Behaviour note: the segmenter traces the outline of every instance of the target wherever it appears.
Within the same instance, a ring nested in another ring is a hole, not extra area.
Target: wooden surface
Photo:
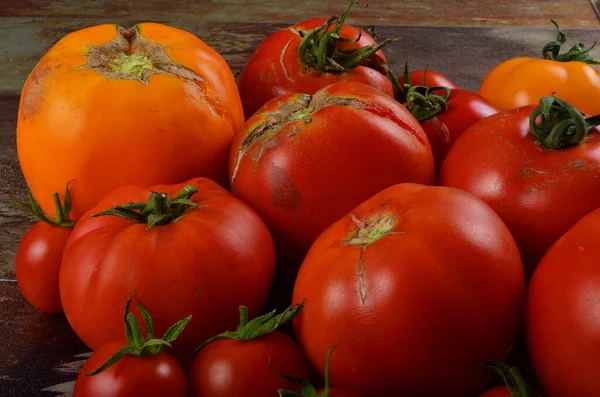
[[[219,51],[235,71],[242,68],[256,45],[269,34],[296,21],[339,13],[345,6],[345,2],[321,1],[204,0],[146,1],[142,7],[126,0],[69,1],[65,0],[0,0],[0,336],[0,396],[51,396],[69,392],[78,369],[89,350],[72,333],[63,316],[45,316],[30,308],[20,295],[14,279],[14,254],[21,236],[33,222],[8,201],[24,198],[25,184],[21,175],[15,149],[16,117],[21,86],[37,60],[51,45],[68,32],[98,23],[118,23],[126,27],[145,20],[160,21],[192,32]],[[570,43],[581,41],[590,44],[600,38],[600,23],[594,8],[598,1],[510,1],[408,0],[404,1],[370,1],[367,8],[360,7],[350,16],[350,23],[361,25],[376,25],[376,32],[383,37],[397,37],[401,40],[385,50],[392,69],[399,72],[406,60],[414,68],[429,67],[446,74],[463,88],[475,90],[488,70],[502,60],[517,56],[538,56],[543,45],[557,36],[548,20],[553,17],[564,27]]]

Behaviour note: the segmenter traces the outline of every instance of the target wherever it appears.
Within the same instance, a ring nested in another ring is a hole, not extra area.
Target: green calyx
[[[300,385],[302,395],[292,391],[280,390],[278,391],[280,397],[328,397],[329,395],[330,386],[329,371],[330,357],[333,351],[338,346],[334,344],[327,353],[325,364],[325,383],[323,391],[321,393],[317,393],[316,389],[309,381],[286,374],[279,371],[269,362],[272,369],[280,375],[293,382]]]
[[[275,310],[248,321],[248,309],[245,305],[239,307],[240,322],[236,330],[232,332],[224,332],[209,339],[195,349],[195,353],[213,341],[220,339],[232,339],[240,341],[247,341],[261,337],[292,321],[303,308],[303,303],[292,305],[279,315],[277,315]]]
[[[497,372],[502,378],[507,388],[511,392],[510,397],[531,397],[531,390],[529,386],[525,381],[519,371],[516,367],[512,367],[500,361],[486,361],[481,369],[491,369]]]
[[[27,202],[13,201],[12,202],[22,208],[22,209],[36,217],[36,218],[53,226],[70,228],[74,227],[76,222],[70,219],[71,199],[69,189],[69,184],[73,181],[69,181],[66,186],[64,197],[64,203],[62,203],[57,192],[54,192],[52,195],[55,207],[55,211],[56,215],[54,219],[49,218],[40,207],[33,196],[33,195],[29,186],[27,192],[28,200]]]
[[[584,43],[579,42],[572,46],[570,50],[565,53],[561,54],[560,53],[561,46],[565,44],[567,39],[565,34],[561,32],[560,28],[557,22],[551,19],[551,23],[557,28],[558,34],[556,40],[548,43],[543,47],[542,52],[543,58],[560,62],[564,62],[577,61],[589,64],[600,64],[600,62],[593,59],[589,52],[595,47],[596,43],[595,41],[591,47],[586,49]]]
[[[115,205],[115,207],[92,215],[93,216],[108,216],[106,215],[118,216],[125,219],[132,220],[147,224],[146,231],[155,226],[159,226],[168,224],[177,220],[189,210],[199,206],[190,199],[198,190],[194,185],[187,185],[172,199],[167,193],[157,192],[152,192],[146,202],[135,202],[123,205]]]
[[[101,366],[93,372],[86,374],[86,376],[92,376],[102,372],[117,362],[126,355],[140,357],[157,355],[163,352],[166,346],[171,346],[170,344],[178,338],[193,316],[189,316],[170,327],[160,339],[155,337],[154,326],[151,316],[148,311],[136,298],[136,302],[142,315],[147,334],[147,338],[144,338],[138,322],[136,318],[129,310],[131,301],[134,294],[132,293],[127,301],[124,314],[124,318],[126,339],[126,345],[118,351]]]
[[[388,71],[388,77],[391,81],[398,98],[399,102],[403,103],[415,118],[419,121],[423,121],[433,117],[447,110],[447,102],[451,92],[450,88],[441,86],[427,87],[427,70],[425,70],[424,86],[413,86],[411,81],[407,63],[405,63],[404,76],[404,83],[401,87],[397,79],[391,71]]]
[[[351,9],[359,1],[353,0],[351,2],[341,17],[335,16],[331,17],[321,26],[311,30],[306,33],[300,32],[303,36],[298,48],[298,55],[308,70],[312,69],[329,73],[340,73],[349,71],[359,66],[371,66],[377,69],[378,66],[382,67],[385,65],[370,65],[373,55],[382,48],[397,40],[395,39],[387,39],[377,44],[366,46],[357,50],[349,51],[340,51],[338,47],[340,42],[352,43],[360,41],[360,36],[354,40],[346,38],[340,36],[340,32]],[[385,73],[386,69],[381,72]]]
[[[553,150],[560,150],[568,147],[577,145],[584,141],[591,129],[600,124],[600,115],[585,118],[577,109],[562,99],[552,96],[545,96],[540,99],[538,107],[533,110],[529,118],[530,131],[545,148]]]
[[[149,58],[143,55],[137,54],[129,54],[121,53],[117,56],[109,61],[107,67],[113,72],[122,75],[132,75],[142,79],[143,72],[146,70],[153,70],[154,66]]]
[[[348,236],[344,242],[345,245],[356,246],[367,246],[387,235],[392,234],[398,234],[398,232],[392,232],[397,223],[397,218],[392,215],[381,215],[365,220],[360,220],[354,216],[352,216],[357,228]]]

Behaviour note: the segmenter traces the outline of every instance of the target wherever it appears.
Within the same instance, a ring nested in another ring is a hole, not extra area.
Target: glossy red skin
[[[308,31],[318,27],[325,23],[327,19],[310,19],[274,33],[265,39],[256,49],[239,77],[238,86],[246,119],[250,117],[266,103],[273,98],[280,95],[298,93],[313,94],[322,88],[334,83],[342,81],[353,81],[370,85],[393,97],[394,91],[390,80],[379,71],[387,66],[386,58],[381,50],[375,53],[371,60],[370,66],[359,66],[348,72],[332,74],[313,70],[304,73],[305,66],[298,54],[298,49],[301,39],[298,30]],[[360,34],[360,40],[355,43],[340,43],[339,50],[356,50],[375,43],[374,39],[367,33],[349,25],[344,25],[340,33],[340,37],[349,38],[355,40]]]
[[[106,195],[99,204],[81,217],[73,231],[66,247],[60,273],[60,291],[66,317],[77,335],[93,350],[111,341],[121,339],[123,334],[123,308],[132,291],[153,316],[157,336],[162,334],[173,324],[191,314],[193,318],[173,345],[172,353],[179,359],[191,356],[194,349],[210,337],[219,333],[224,329],[234,329],[239,321],[238,307],[243,304],[249,308],[250,315],[257,315],[265,301],[271,285],[275,264],[273,241],[264,223],[250,208],[214,182],[204,178],[197,178],[183,184],[167,186],[155,186],[149,189],[133,186],[123,186]],[[200,190],[191,198],[200,205],[190,210],[175,222],[145,230],[146,225],[113,216],[92,217],[90,215],[112,207],[114,202],[122,204],[134,201],[146,201],[151,191],[166,192],[173,196],[188,182]],[[131,309],[142,323],[138,308]]]
[[[275,368],[281,372],[303,379],[310,379],[310,367],[300,348],[290,336],[278,331],[274,331],[261,337],[247,341],[241,341],[230,339],[222,339],[212,342],[201,349],[195,359],[190,374],[190,381],[196,397],[279,397],[278,390],[282,389],[300,392],[299,386],[276,373],[269,364],[269,358]]]
[[[293,294],[293,301],[306,300],[302,311],[294,322],[295,334],[313,366],[323,376],[325,355],[331,345],[339,344],[331,358],[329,370],[332,384],[353,389],[365,396],[469,396],[481,391],[493,381],[493,374],[478,369],[484,360],[505,360],[520,332],[525,299],[525,278],[517,247],[507,228],[493,211],[478,198],[457,189],[409,184],[399,184],[384,190],[359,206],[330,227],[314,243],[299,271]],[[358,230],[351,214],[362,221],[381,215],[393,215],[398,219],[392,233],[365,247],[345,244],[350,235]]]
[[[592,130],[584,144],[559,151],[553,151],[543,148],[529,131],[529,116],[535,105],[521,108],[493,115],[475,124],[462,134],[449,151],[441,170],[439,180],[440,184],[459,188],[480,197],[498,213],[510,229],[520,249],[527,272],[531,273],[541,258],[554,242],[582,217],[600,205],[600,136],[598,127]]]
[[[93,372],[101,366],[123,346],[124,342],[113,342],[99,348],[86,362],[81,369],[76,380],[73,397],[162,397],[166,396],[175,397],[185,397],[187,389],[187,379],[183,369],[172,356],[164,352],[155,356],[137,357],[126,355],[113,365],[98,374],[91,376],[84,375]]]
[[[388,186],[403,182],[430,184],[436,183],[431,148],[422,127],[406,109],[392,98],[366,85],[344,81],[325,88],[321,92],[331,97],[356,99],[363,102],[364,109],[332,105],[324,107],[310,115],[308,123],[306,118],[288,123],[269,138],[264,145],[257,141],[244,151],[241,146],[244,138],[255,125],[262,122],[283,103],[299,98],[302,94],[283,96],[269,102],[255,115],[235,137],[230,159],[231,191],[257,211],[270,228],[276,243],[278,255],[294,275],[309,247],[322,231],[357,205]]]
[[[439,171],[446,156],[451,147],[465,130],[478,121],[500,111],[491,104],[487,100],[475,93],[467,90],[457,89],[452,89],[447,102],[447,109],[439,114],[421,122],[421,124],[429,140],[432,147],[437,173]]]
[[[16,253],[15,271],[17,280],[21,293],[29,303],[42,312],[51,313],[58,313],[62,312],[59,290],[59,274],[63,251],[72,229],[65,227],[54,226],[42,221],[36,223],[24,234]]]
[[[431,87],[440,86],[449,88],[454,90],[459,88],[456,84],[444,75],[438,72],[430,70],[417,70],[409,72],[410,81],[413,86],[424,86]],[[403,85],[405,80],[403,75],[397,77],[400,84]]]
[[[549,249],[534,273],[529,285],[527,308],[527,323],[526,332],[530,358],[536,374],[548,397],[590,397],[600,395],[600,379],[597,374],[600,363],[600,330],[598,326],[598,315],[600,308],[600,270],[598,263],[600,248],[598,241],[600,230],[600,210],[594,210],[576,224]]]

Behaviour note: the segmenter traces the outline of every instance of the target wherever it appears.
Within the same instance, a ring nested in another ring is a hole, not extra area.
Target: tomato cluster
[[[408,69],[397,79],[382,52],[394,39],[381,40],[345,23],[354,0],[341,16],[303,21],[273,34],[257,47],[237,83],[224,58],[194,35],[162,24],[144,23],[128,29],[113,25],[94,26],[68,34],[43,56],[24,85],[18,117],[17,138],[20,166],[30,187],[27,208],[40,220],[24,236],[16,257],[17,279],[24,297],[41,312],[63,312],[74,332],[95,352],[82,368],[75,385],[74,397],[147,396],[247,397],[512,396],[584,397],[600,395],[600,379],[596,376],[600,274],[598,269],[600,220],[600,123],[597,95],[600,90],[600,76],[582,42],[561,55],[566,38],[562,32],[543,49],[544,59],[516,58],[500,64],[487,75],[477,93],[462,89],[440,72]]]

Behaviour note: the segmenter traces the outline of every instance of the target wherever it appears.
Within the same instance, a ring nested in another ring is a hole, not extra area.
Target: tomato
[[[529,386],[523,378],[520,372],[516,367],[511,367],[503,362],[492,362],[487,365],[487,368],[494,369],[502,378],[505,384],[504,385],[495,387],[479,395],[479,397],[529,397],[533,395]]]
[[[273,370],[272,366],[287,372],[297,377],[309,377],[310,367],[300,348],[292,338],[283,332],[277,331],[278,327],[284,325],[296,316],[303,306],[294,306],[276,317],[274,311],[248,322],[246,308],[240,307],[240,324],[235,332],[226,332],[211,339],[201,346],[190,371],[190,379],[195,395],[199,397],[215,397],[219,396],[238,397],[278,397],[278,390],[284,388],[300,389],[293,382],[279,375]]]
[[[294,276],[308,248],[323,230],[358,204],[385,188],[397,183],[408,182],[431,184],[435,183],[435,173],[430,145],[419,123],[406,109],[392,98],[367,85],[351,82],[340,82],[324,88],[312,96],[304,94],[284,95],[269,102],[249,120],[235,138],[230,159],[230,182],[233,193],[257,211],[273,233],[278,251],[278,256]]]
[[[380,49],[392,41],[386,40],[378,44],[368,33],[344,23],[349,10],[357,2],[353,1],[342,17],[333,17],[329,19],[310,19],[276,32],[265,39],[255,50],[239,77],[238,85],[246,118],[250,117],[266,103],[279,95],[298,93],[312,94],[331,84],[342,81],[354,81],[372,86],[391,96],[395,94],[387,75],[387,64],[385,56]],[[333,36],[335,32],[339,33],[340,40]],[[317,61],[322,56],[323,64]]]
[[[175,324],[161,339],[155,339],[151,332],[145,340],[141,335],[141,331],[138,324],[127,318],[127,314],[131,314],[128,301],[126,312],[126,331],[132,339],[126,342],[117,341],[106,344],[95,351],[82,367],[77,377],[74,388],[73,397],[162,397],[166,396],[179,397],[185,397],[187,392],[187,380],[184,370],[174,358],[163,350],[166,344],[176,339],[189,321],[189,317]],[[140,306],[140,310],[144,312],[144,322],[147,329],[152,329],[152,320],[146,309]],[[139,335],[138,339],[133,338],[134,333]]]
[[[543,124],[530,129],[530,119],[533,111],[536,119],[540,107],[527,106],[494,115],[480,121],[463,133],[450,150],[440,172],[440,184],[459,188],[480,197],[498,213],[510,229],[519,247],[529,276],[550,246],[585,214],[600,206],[600,186],[597,182],[600,177],[600,136],[598,127],[572,135],[567,131],[553,133],[553,127],[563,120],[568,123],[574,122],[566,106],[559,105],[559,100],[553,100],[553,108],[548,116],[544,116]],[[569,138],[581,141],[568,143]],[[535,135],[539,129],[540,139]]]
[[[447,77],[441,73],[435,71],[429,70],[415,70],[409,72],[409,77],[411,84],[415,86],[436,87],[446,87],[452,90],[460,88],[456,84]],[[398,83],[402,86],[406,83],[406,79],[404,75],[398,77]]]
[[[526,332],[530,358],[535,372],[548,397],[588,397],[600,395],[600,380],[597,369],[600,364],[600,356],[598,352],[600,333],[597,325],[600,306],[600,270],[597,265],[600,252],[598,237],[600,230],[600,210],[596,209],[585,216],[564,234],[548,251],[535,271],[529,285],[527,307],[527,321]]]
[[[205,178],[196,178],[184,184],[146,188],[134,186],[124,186],[109,193],[92,209],[80,218],[66,246],[60,272],[60,294],[67,319],[78,336],[94,350],[120,336],[119,316],[121,304],[134,289],[138,296],[155,315],[157,332],[162,332],[174,321],[190,314],[195,317],[181,336],[173,345],[173,354],[180,359],[191,355],[193,349],[210,336],[237,323],[236,312],[239,305],[247,305],[251,313],[259,312],[270,290],[275,264],[273,241],[265,224],[250,208],[214,182]]]
[[[226,62],[217,52],[191,33],[157,23],[141,23],[128,30],[113,24],[99,25],[72,32],[61,39],[42,57],[29,76],[22,91],[17,124],[17,150],[22,173],[43,210],[50,214],[55,210],[49,196],[70,181],[73,199],[72,218],[76,219],[97,203],[104,194],[121,185],[132,184],[146,186],[162,183],[178,183],[196,177],[208,177],[226,186],[227,181],[227,157],[234,133],[244,123],[243,112],[235,80]]]
[[[62,312],[59,290],[59,272],[64,248],[70,235],[75,222],[69,218],[70,208],[70,196],[68,184],[64,197],[64,205],[62,204],[58,193],[52,193],[56,208],[56,217],[52,220],[40,209],[30,190],[28,190],[28,203],[18,203],[22,207],[40,220],[33,225],[25,232],[16,252],[15,265],[15,271],[18,285],[21,293],[30,304],[40,311],[48,313],[57,313]]]
[[[315,241],[300,268],[293,293],[294,302],[305,299],[304,309],[294,321],[295,334],[312,365],[323,375],[323,359],[330,345],[339,344],[329,368],[332,385],[349,388],[367,396],[399,395],[416,396],[452,395],[459,396],[472,395],[489,385],[491,374],[477,370],[483,360],[504,360],[515,343],[522,325],[525,296],[524,272],[517,247],[508,229],[490,207],[469,193],[452,188],[404,183],[387,188],[358,206],[328,228]]]
[[[560,30],[556,22],[552,21],[558,29],[558,36],[556,41],[548,43],[542,51],[543,59],[527,57],[518,57],[507,60],[499,64],[489,71],[483,80],[477,92],[501,110],[508,110],[523,106],[536,104],[543,96],[548,96],[553,94],[567,101],[583,112],[594,114],[600,113],[600,72],[591,65],[595,62],[581,43],[575,44],[567,53],[559,54],[560,48],[566,41],[566,37]]]

